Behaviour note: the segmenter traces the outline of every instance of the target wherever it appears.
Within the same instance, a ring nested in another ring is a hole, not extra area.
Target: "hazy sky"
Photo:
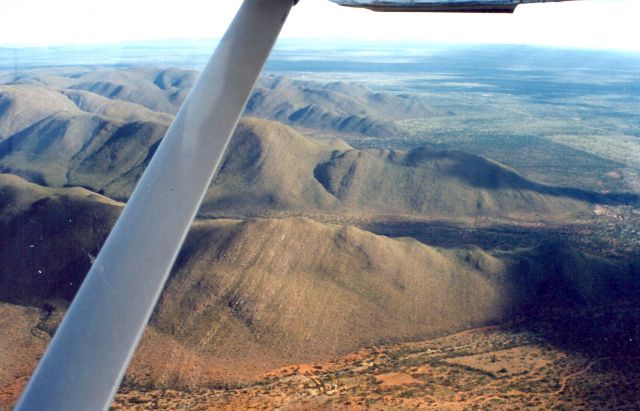
[[[285,38],[328,38],[370,40],[396,39],[435,41],[533,44],[600,48],[616,48],[640,51],[640,31],[638,21],[640,14],[640,0],[588,0],[520,6],[514,15],[466,15],[407,13],[379,13],[340,7],[326,0],[301,0],[292,13],[282,35]],[[221,36],[240,5],[242,0],[112,0],[105,2],[86,0],[3,0],[0,30],[0,45],[37,45],[117,42],[139,40],[187,38],[216,38]]]

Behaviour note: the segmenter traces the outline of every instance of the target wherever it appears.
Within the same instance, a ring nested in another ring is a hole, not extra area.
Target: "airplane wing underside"
[[[483,13],[512,13],[519,4],[534,3],[570,1],[573,0],[443,0],[411,0],[407,1],[399,0],[329,0],[335,3],[343,6],[360,8],[364,8],[376,11],[391,12],[460,12]]]

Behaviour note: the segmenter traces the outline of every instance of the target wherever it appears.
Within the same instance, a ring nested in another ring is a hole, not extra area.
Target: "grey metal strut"
[[[293,4],[294,0],[245,0],[234,20],[179,111],[102,248],[28,384],[16,407],[17,411],[80,411],[108,409],[128,366],[206,191],[218,169],[229,141],[250,94]]]

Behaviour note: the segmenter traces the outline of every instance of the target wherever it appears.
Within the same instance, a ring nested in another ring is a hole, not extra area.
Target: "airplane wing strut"
[[[61,411],[108,409],[122,379],[205,193],[218,169],[226,148],[248,98],[291,8],[297,0],[246,0],[178,113],[97,257],[16,407],[18,411],[48,410]]]

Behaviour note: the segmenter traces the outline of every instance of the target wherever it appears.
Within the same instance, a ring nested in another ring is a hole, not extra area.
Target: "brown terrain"
[[[335,409],[413,409],[458,410],[493,409],[507,410],[590,409],[635,410],[640,402],[638,374],[640,370],[640,355],[606,351],[592,355],[558,347],[521,324],[478,328],[436,339],[393,345],[372,346],[330,361],[291,365],[265,374],[253,384],[183,390],[161,389],[141,389],[124,384],[112,405],[113,410],[190,409],[196,410],[219,409],[273,409],[296,410]]]

